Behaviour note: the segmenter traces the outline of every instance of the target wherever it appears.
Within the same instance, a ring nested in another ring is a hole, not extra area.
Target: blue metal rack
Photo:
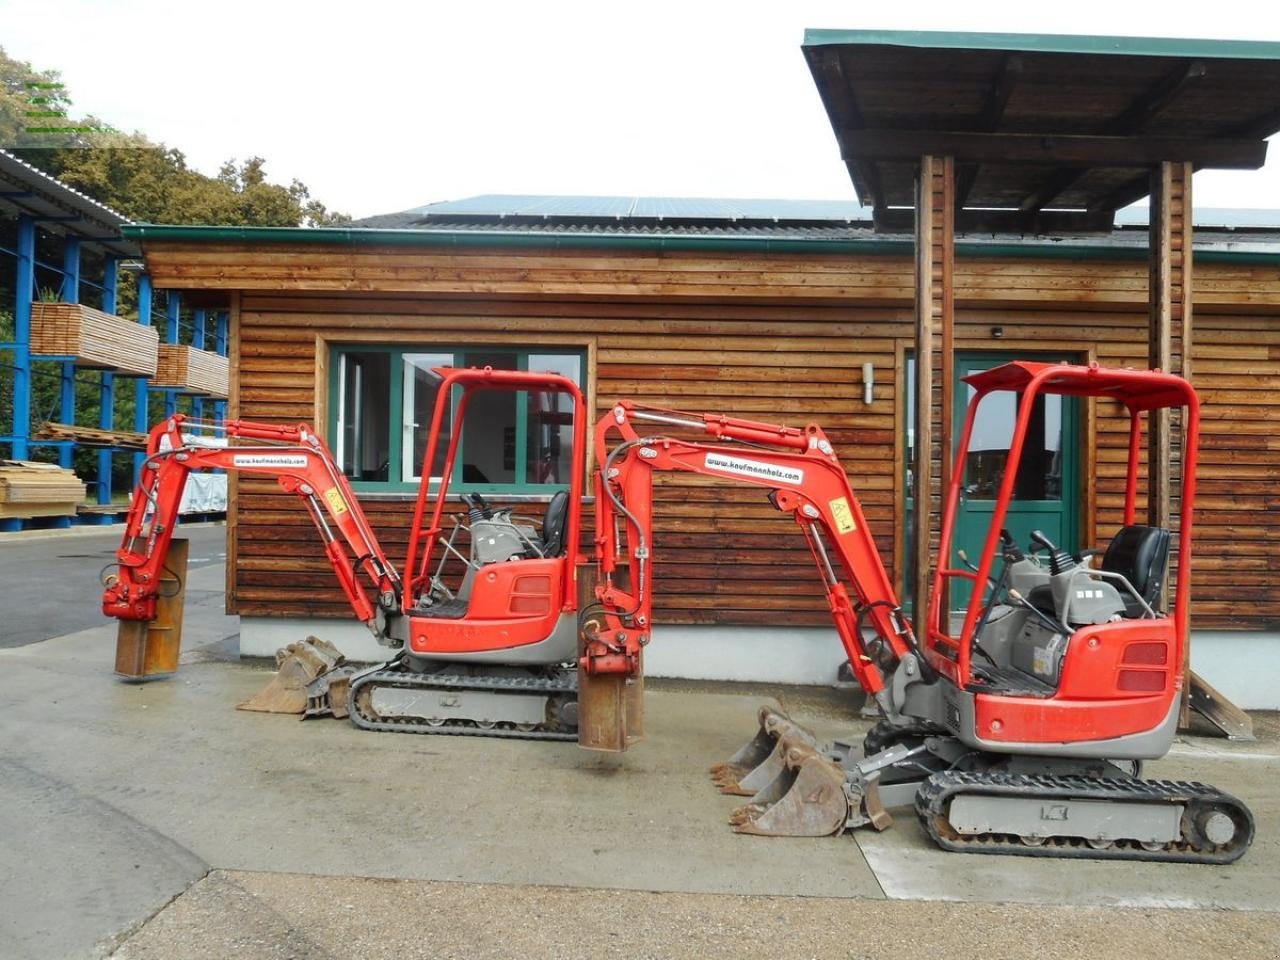
[[[0,150],[0,216],[16,216],[16,242],[13,249],[0,245],[0,256],[11,259],[14,267],[13,299],[14,339],[0,344],[0,363],[13,371],[12,431],[0,437],[0,458],[29,459],[37,448],[55,448],[60,465],[71,468],[78,445],[72,441],[35,440],[31,437],[34,362],[59,362],[58,414],[62,423],[76,425],[76,387],[87,376],[95,377],[101,405],[97,426],[108,431],[116,428],[117,375],[111,371],[78,369],[72,357],[33,354],[31,344],[32,305],[37,298],[37,272],[59,277],[58,296],[63,302],[80,303],[86,288],[96,292],[104,313],[118,314],[119,275],[123,260],[136,255],[136,247],[122,238],[119,229],[125,218]],[[181,296],[175,291],[164,291],[165,343],[180,344],[189,330],[189,344],[205,349],[208,318],[205,308],[184,313]],[[165,415],[178,411],[181,389],[152,388],[146,378],[136,378],[134,430],[145,433],[151,425],[150,393],[161,393]],[[99,508],[113,503],[112,469],[116,448],[97,449],[92,485]],[[150,326],[157,296],[148,273],[137,272],[137,322]],[[34,519],[0,518],[0,533],[30,526],[70,526],[72,517]],[[84,277],[82,254],[88,245],[103,252],[101,282]],[[59,239],[61,264],[37,259],[37,244],[44,226],[44,235]],[[228,313],[215,311],[217,353],[226,357]],[[74,523],[113,523],[126,508],[116,512],[100,510],[81,514]],[[226,401],[213,401],[212,414],[219,422],[225,417]],[[145,455],[133,453],[135,482]],[[193,398],[193,413],[205,413],[204,399]]]

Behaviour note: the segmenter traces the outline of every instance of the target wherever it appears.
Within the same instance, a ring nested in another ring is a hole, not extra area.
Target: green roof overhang
[[[911,256],[914,246],[912,238],[870,237],[863,239],[810,239],[721,236],[585,235],[490,231],[432,231],[417,229],[392,230],[343,228],[235,227],[134,224],[121,228],[125,237],[143,244],[152,243],[193,243],[257,245],[302,244],[343,245],[358,247],[417,247],[467,249],[572,249],[815,254],[824,255]],[[964,257],[1146,261],[1147,248],[1128,245],[1064,240],[1019,242],[978,242],[961,240],[956,243],[957,254]],[[1280,251],[1196,249],[1196,262],[1280,266]]]
[[[1102,54],[1206,58],[1280,60],[1280,42],[1108,36],[961,32],[806,29],[803,47],[835,45],[878,45],[938,49],[967,49],[1075,54]]]

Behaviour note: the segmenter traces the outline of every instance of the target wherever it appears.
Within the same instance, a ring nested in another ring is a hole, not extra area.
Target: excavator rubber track
[[[420,718],[379,716],[372,710],[372,692],[379,687],[418,692],[475,692],[536,697],[545,702],[554,697],[562,697],[576,702],[577,690],[576,671],[548,677],[474,676],[446,673],[424,674],[383,666],[352,677],[347,703],[351,721],[358,727],[368,730],[450,736],[470,736],[533,740],[577,742],[577,728],[546,722],[519,725],[500,721],[487,725],[475,720],[459,718],[432,721]]]
[[[1190,782],[951,771],[938,772],[924,781],[916,797],[916,812],[929,835],[943,849],[960,852],[1066,858],[1111,859],[1224,864],[1233,862],[1246,852],[1254,836],[1254,817],[1241,801],[1206,784]],[[1089,806],[1103,813],[1119,813],[1122,804],[1129,819],[1141,820],[1147,813],[1172,825],[1178,836],[1166,841],[1083,837],[1069,832],[1077,812],[1086,813]],[[995,829],[975,830],[973,822],[958,830],[952,818],[953,804],[961,798],[975,798],[991,819],[1007,814],[1025,820],[1028,814],[1037,820],[1037,832],[1031,833]]]

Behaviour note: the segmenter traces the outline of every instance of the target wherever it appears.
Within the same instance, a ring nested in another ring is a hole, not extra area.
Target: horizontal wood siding
[[[441,252],[400,249],[150,244],[146,257],[158,287],[240,290],[233,396],[240,417],[273,421],[324,420],[327,384],[317,379],[331,346],[348,342],[576,344],[592,351],[596,413],[618,398],[796,424],[818,420],[834,441],[890,565],[900,522],[903,413],[894,365],[911,340],[911,260],[905,257],[491,251]],[[1201,265],[1197,268],[1194,370],[1205,408],[1194,616],[1197,627],[1275,628],[1280,623],[1280,513],[1280,431],[1275,386],[1280,380],[1280,278],[1270,268]],[[656,593],[661,622],[816,624],[828,622],[808,554],[792,522],[779,516],[758,492],[687,477],[657,478]],[[1143,367],[1146,354],[1146,265],[1139,262],[962,259],[957,262],[955,350],[1019,353],[1061,350],[1064,357]],[[245,615],[348,616],[304,511],[270,483],[241,479],[237,484],[232,609]],[[1081,514],[1084,538],[1102,544],[1121,521],[1126,426],[1112,404],[1096,403],[1084,426],[1098,437],[1097,461],[1086,463],[1082,499],[1098,506]],[[365,506],[393,560],[405,552],[408,508],[403,500],[370,500]],[[875,402],[862,401],[861,365],[875,364]]]

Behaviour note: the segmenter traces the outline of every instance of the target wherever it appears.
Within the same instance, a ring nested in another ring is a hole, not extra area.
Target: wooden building
[[[1153,315],[1177,319],[1178,368],[1192,372],[1204,404],[1194,608],[1196,668],[1243,706],[1280,706],[1274,686],[1253,679],[1280,664],[1280,520],[1275,519],[1280,463],[1274,385],[1280,382],[1280,224],[1204,214],[1195,233],[1195,281],[1190,284],[1190,192],[1158,191],[1157,224],[1111,225],[1115,207],[1090,211],[1086,202],[1127,203],[1145,153],[1132,135],[1078,136],[1068,164],[1018,183],[1041,199],[1019,217],[967,219],[966,198],[982,200],[1010,179],[981,160],[1001,112],[975,110],[979,140],[945,142],[969,164],[943,158],[938,219],[959,236],[942,244],[944,341],[953,361],[924,393],[914,387],[922,288],[919,243],[890,201],[911,177],[885,130],[847,137],[849,77],[832,86],[829,60],[814,53],[810,60],[866,209],[853,205],[498,197],[431,206],[360,228],[304,230],[132,227],[156,286],[225,296],[231,317],[231,417],[312,422],[327,431],[392,556],[404,550],[420,413],[429,402],[419,370],[438,362],[551,367],[577,374],[597,415],[617,398],[787,422],[819,421],[836,444],[894,575],[907,595],[915,578],[909,473],[943,461],[949,423],[925,433],[942,441],[913,451],[914,405],[923,395],[929,414],[965,408],[963,373],[1014,358],[1045,358],[1146,367],[1155,341]],[[829,681],[843,655],[829,627],[803,540],[756,492],[663,476],[655,548],[658,617],[647,668],[658,674],[798,681]],[[232,483],[228,606],[243,617],[242,650],[263,655],[315,628],[311,617],[349,618],[303,511],[268,482],[240,479]],[[1102,546],[1120,524],[1125,422],[1104,402],[1074,402],[1044,410],[1040,475],[1026,499],[1027,520],[1072,546]],[[495,410],[490,449],[476,452],[471,484],[521,500],[544,501],[555,483],[530,464],[519,419]],[[1129,100],[1102,104],[1091,120],[1109,130],[1145,102],[1141,126],[1174,101],[1168,78],[1197,74],[1197,61],[1171,69],[1166,58],[1128,79]],[[1195,128],[1155,165],[1164,171],[1227,163],[1224,141]],[[1008,56],[987,57],[979,109],[1009,84]],[[983,463],[974,461],[970,508],[976,524],[984,506]],[[1165,275],[1153,275],[1148,240],[1163,237]],[[334,622],[324,634],[356,644],[359,625]],[[1258,165],[1263,152],[1230,139],[1241,165]],[[1047,209],[1055,185],[1081,215]],[[988,449],[998,452],[1001,411],[993,411]]]

